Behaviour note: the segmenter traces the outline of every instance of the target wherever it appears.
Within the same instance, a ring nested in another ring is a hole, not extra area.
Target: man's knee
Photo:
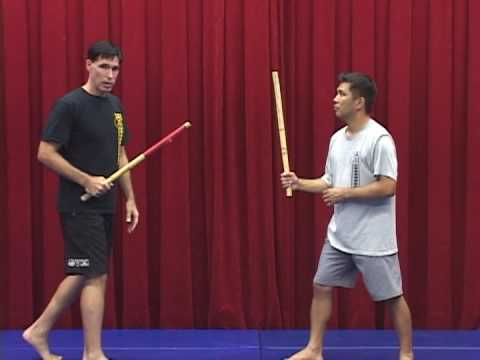
[[[86,284],[91,285],[96,285],[94,284],[100,285],[105,284],[107,279],[108,274],[94,274],[96,275],[87,276],[86,280]]]
[[[331,286],[325,286],[320,284],[314,283],[313,286],[314,296],[331,296],[333,289]]]

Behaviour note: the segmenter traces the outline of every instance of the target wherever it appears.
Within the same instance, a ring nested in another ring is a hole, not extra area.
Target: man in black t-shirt
[[[124,118],[123,108],[118,98],[110,93],[118,75],[122,58],[121,49],[107,41],[98,41],[89,48],[86,65],[89,76],[85,85],[65,95],[57,101],[51,112],[39,146],[38,160],[60,175],[58,205],[65,244],[65,276],[43,313],[23,334],[24,339],[31,344],[44,360],[63,359],[51,353],[48,344],[48,335],[55,322],[64,310],[81,294],[81,308],[85,342],[83,360],[108,360],[102,351],[101,336],[108,265],[112,244],[112,223],[116,205],[116,192],[111,190],[113,184],[106,181],[106,177],[128,162],[125,145],[128,140],[128,131]],[[139,217],[130,175],[126,173],[119,179],[126,201],[126,218],[128,223],[128,232],[132,232],[137,225]],[[79,198],[86,192],[93,197],[84,203]]]

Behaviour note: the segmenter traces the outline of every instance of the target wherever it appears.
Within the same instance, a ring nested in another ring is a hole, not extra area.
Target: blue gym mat
[[[308,331],[296,330],[278,331],[234,330],[104,330],[103,335],[103,342],[105,353],[114,360],[135,360],[150,359],[183,360],[187,359],[206,360],[220,359],[231,360],[266,360],[283,359],[301,348],[308,340]],[[325,339],[325,360],[398,360],[398,342],[394,331],[372,330],[329,330]],[[480,360],[480,331],[414,331],[414,349],[417,360]],[[51,332],[50,341],[52,351],[63,356],[65,360],[81,360],[83,340],[81,330],[56,330]],[[32,348],[21,339],[21,331],[0,331],[0,360],[28,360],[39,359]]]

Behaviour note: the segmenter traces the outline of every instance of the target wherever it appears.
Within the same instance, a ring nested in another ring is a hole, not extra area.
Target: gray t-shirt
[[[322,179],[334,187],[354,187],[363,186],[375,181],[378,176],[386,176],[397,180],[397,162],[394,142],[388,131],[373,119],[369,119],[365,127],[360,131],[352,136],[347,136],[345,127],[336,132],[331,138],[326,165],[325,173]],[[353,199],[340,202],[334,205],[334,213],[328,226],[327,239],[333,247],[348,253],[372,256],[381,256],[394,254],[398,252],[396,236],[395,213],[395,196],[388,197],[365,199]]]

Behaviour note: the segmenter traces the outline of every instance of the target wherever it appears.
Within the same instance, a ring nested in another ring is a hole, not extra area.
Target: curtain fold
[[[1,328],[23,328],[40,314],[63,277],[63,245],[56,207],[57,177],[36,161],[38,142],[54,99],[85,82],[84,53],[94,40],[110,39],[122,46],[125,56],[115,93],[122,98],[132,136],[127,148],[130,158],[189,119],[193,126],[132,172],[140,212],[140,226],[131,236],[126,233],[122,204],[116,221],[116,238],[107,295],[105,326],[119,328],[308,328],[313,279],[331,212],[317,195],[298,193],[288,200],[278,181],[282,169],[270,71],[278,69],[281,82],[291,169],[304,178],[322,176],[330,137],[341,125],[331,109],[339,72],[360,70],[376,78],[379,92],[373,115],[395,137],[399,166],[397,193],[397,230],[405,291],[416,328],[474,329],[480,327],[479,236],[478,230],[480,173],[476,156],[480,151],[479,106],[475,95],[480,92],[479,2],[474,0],[364,0],[307,0],[303,1],[267,0],[161,0],[84,0],[0,0],[0,163],[4,165],[0,175],[0,283],[1,287],[0,322]],[[337,328],[391,328],[391,320],[382,305],[372,303],[362,283],[355,289],[336,292],[331,326]],[[62,317],[59,327],[81,327],[77,304]]]

